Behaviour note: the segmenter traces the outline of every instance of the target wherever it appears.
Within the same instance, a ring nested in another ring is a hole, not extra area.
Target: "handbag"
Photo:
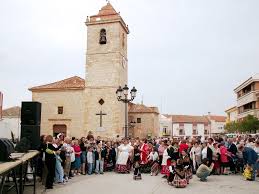
[[[252,172],[250,168],[248,167],[246,167],[243,173],[243,175],[246,181],[247,180],[251,180],[252,178]]]
[[[75,160],[75,154],[74,150],[71,154],[71,162],[74,162]]]

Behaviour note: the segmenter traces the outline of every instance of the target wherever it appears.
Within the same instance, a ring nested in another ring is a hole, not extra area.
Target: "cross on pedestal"
[[[95,115],[100,116],[100,127],[102,127],[102,118],[104,115],[108,115],[107,114],[102,112],[101,110],[100,113],[98,113]]]

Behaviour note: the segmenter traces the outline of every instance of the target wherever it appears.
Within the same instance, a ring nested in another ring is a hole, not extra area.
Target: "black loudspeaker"
[[[21,139],[25,137],[26,138],[29,140],[30,144],[30,149],[35,150],[37,150],[39,148],[40,144],[40,125],[21,125]]]
[[[40,125],[41,121],[41,103],[37,102],[22,102],[21,115],[21,124],[24,125]]]
[[[9,161],[9,158],[10,154],[14,152],[14,147],[13,143],[9,140],[5,138],[0,138],[0,161]]]

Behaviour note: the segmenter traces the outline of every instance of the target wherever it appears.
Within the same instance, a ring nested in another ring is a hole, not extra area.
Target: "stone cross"
[[[99,116],[100,116],[100,127],[102,127],[102,118],[104,115],[108,115],[107,114],[102,112],[101,110],[100,113],[95,114]]]

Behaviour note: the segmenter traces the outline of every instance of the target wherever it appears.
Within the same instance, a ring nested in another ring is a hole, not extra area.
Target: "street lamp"
[[[130,92],[130,98],[128,98],[128,93],[129,89],[127,85],[126,85],[122,88],[120,85],[116,92],[118,101],[120,101],[124,103],[125,103],[125,136],[127,139],[128,135],[128,103],[132,101],[133,101],[136,96],[137,91],[135,87],[132,88]]]

